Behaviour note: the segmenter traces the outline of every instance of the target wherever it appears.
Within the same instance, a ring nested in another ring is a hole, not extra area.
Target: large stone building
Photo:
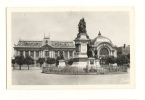
[[[14,48],[15,56],[22,55],[25,57],[28,55],[35,59],[36,61],[39,57],[43,58],[46,57],[55,58],[59,55],[59,51],[62,50],[63,52],[63,56],[64,54],[65,59],[72,58],[73,58],[75,49],[75,47],[73,43],[73,41],[50,41],[50,38],[48,37],[43,37],[45,38],[41,41],[31,41],[19,40],[17,45],[14,46]]]
[[[78,45],[80,44],[78,43],[82,40],[80,39],[85,39],[87,37],[87,45],[92,47],[92,49],[97,51],[97,55],[100,59],[103,56],[109,56],[111,55],[117,57],[117,48],[111,41],[111,40],[101,35],[100,31],[99,30],[98,37],[97,35],[94,39],[90,39],[86,31],[85,35],[86,33],[86,37],[85,36],[80,38],[80,34],[82,34],[83,33],[79,32],[80,33],[75,35],[77,35],[77,38],[73,41],[75,41],[75,43],[72,41],[54,41],[49,38],[51,37],[45,37],[44,35],[44,39],[41,41],[31,41],[19,40],[17,45],[14,45],[15,56],[22,55],[25,57],[28,55],[34,58],[36,64],[36,60],[40,57],[42,58],[47,57],[55,58],[60,55],[59,54],[60,50],[63,51],[63,55],[65,59],[74,58],[77,54],[81,55],[82,51],[81,53],[80,51],[84,50],[83,45]],[[85,25],[85,20],[83,19],[80,20],[84,22]],[[87,47],[87,50],[83,53],[87,53],[88,49]],[[82,26],[79,23],[80,27]],[[85,41],[82,41],[83,44],[84,44],[83,42]],[[78,31],[82,31],[80,30]],[[86,29],[86,26],[85,27]]]
[[[91,44],[95,51],[96,49],[98,51],[97,55],[98,53],[98,57],[107,56],[111,56],[109,55],[116,57],[117,57],[117,46],[113,44],[111,40],[108,38],[101,35],[100,30],[99,33],[97,37],[92,40],[91,39]]]

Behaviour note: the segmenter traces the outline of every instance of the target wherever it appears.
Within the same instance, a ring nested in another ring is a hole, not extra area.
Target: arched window
[[[100,55],[109,55],[109,52],[107,48],[102,48],[100,51]]]

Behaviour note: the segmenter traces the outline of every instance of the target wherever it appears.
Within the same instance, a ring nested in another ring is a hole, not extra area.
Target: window
[[[65,51],[65,58],[68,58],[68,51]]]
[[[25,55],[28,56],[29,56],[29,52],[27,51],[25,51]]]
[[[58,57],[58,51],[55,51],[55,57]]]
[[[102,48],[100,51],[100,55],[109,55],[108,49],[106,48]]]
[[[73,53],[74,52],[70,51],[69,52],[70,59],[72,57]]]
[[[36,51],[36,57],[39,57],[39,51]]]
[[[20,51],[20,56],[24,55],[23,54],[23,51]]]
[[[31,51],[30,54],[31,57],[34,57],[34,51]]]
[[[47,51],[45,51],[45,56],[48,57],[49,56],[49,52]]]

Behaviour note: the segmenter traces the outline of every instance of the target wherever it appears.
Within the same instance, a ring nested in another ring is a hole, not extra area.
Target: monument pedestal
[[[96,59],[95,62],[96,67],[101,67],[100,64],[100,60],[98,59]]]
[[[58,68],[62,68],[66,66],[65,64],[65,60],[59,60],[59,63]]]
[[[86,68],[87,62],[87,57],[86,53],[77,52],[76,51],[75,56],[73,60],[73,64],[70,66],[75,67],[82,68]]]
[[[92,67],[92,69],[96,69],[95,58],[88,58],[87,63],[87,68],[89,71]]]

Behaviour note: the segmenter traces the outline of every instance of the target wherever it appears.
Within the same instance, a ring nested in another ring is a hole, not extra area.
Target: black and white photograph
[[[61,8],[28,8],[7,8],[7,89],[15,88],[19,88],[24,89],[31,88],[35,89],[35,87],[41,89],[45,87],[52,88],[74,88],[129,88],[133,88],[135,85],[135,78],[134,49],[134,7],[94,7],[74,8],[76,7],[68,8]]]

